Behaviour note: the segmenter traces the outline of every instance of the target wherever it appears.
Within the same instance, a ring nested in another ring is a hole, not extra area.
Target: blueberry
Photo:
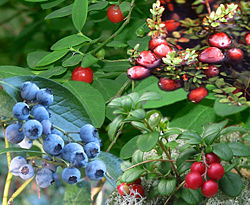
[[[94,160],[96,161],[92,161],[87,164],[85,171],[87,177],[92,180],[97,180],[95,181],[102,179],[104,176],[106,172],[106,166],[103,161],[99,160]]]
[[[50,169],[52,172],[56,172],[57,166],[57,165],[43,161],[42,166],[44,168]],[[43,157],[43,159],[46,159],[48,161],[52,161],[52,158],[51,157],[47,155],[48,156]]]
[[[85,150],[79,150],[77,151],[73,151],[75,152],[71,153],[71,158],[69,162],[75,167],[80,168],[81,168],[85,167],[88,162],[88,158],[85,152],[83,151]]]
[[[97,129],[92,125],[91,124],[87,124],[83,126],[82,126],[80,130],[80,138],[81,138],[83,142],[87,143],[91,142],[95,142],[99,141],[99,137]]]
[[[52,92],[52,90],[47,88],[43,89],[40,89],[37,93],[36,98],[38,102],[39,103],[45,106],[48,106],[52,104],[54,99]]]
[[[34,142],[30,139],[26,137],[24,137],[24,138],[18,145],[22,148],[26,149],[30,149],[32,147],[33,143]]]
[[[51,134],[47,136],[46,137],[43,142],[43,148],[46,153],[53,155],[59,155],[61,153],[64,146],[64,142],[62,138],[58,135],[54,134]]]
[[[49,169],[45,167],[41,169],[37,172],[36,177],[36,181],[37,185],[41,188],[46,188],[50,186],[54,181],[53,172]]]
[[[37,105],[36,105],[32,108],[31,113],[31,114],[36,120],[40,121],[40,122],[44,120],[48,120],[50,116],[49,113],[45,107],[39,104]]]
[[[35,120],[30,120],[26,122],[25,123],[23,127],[23,129],[24,135],[30,139],[35,139],[39,138],[42,134],[43,129],[41,123],[39,121]]]
[[[43,120],[41,123],[43,127],[43,134],[47,136],[47,135],[51,134],[53,127],[51,122],[49,121],[51,120]]]
[[[76,168],[68,167],[64,169],[62,173],[62,178],[65,182],[70,184],[74,184],[78,182],[81,176],[81,174],[79,170]]]
[[[89,158],[94,158],[98,156],[100,152],[100,147],[99,143],[94,142],[90,142],[88,143],[84,146],[84,150],[88,157]]]
[[[35,83],[28,81],[26,82],[24,82],[21,87],[21,97],[25,100],[31,101],[36,99],[36,95],[39,90],[39,88]]]
[[[17,144],[21,142],[24,138],[24,133],[21,131],[19,131],[21,127],[20,125],[16,124],[13,124],[9,125],[6,129],[6,133],[5,131],[7,139],[7,140],[12,143]]]
[[[16,157],[15,157],[11,160],[9,168],[9,171],[15,176],[19,176],[19,170],[21,166],[27,164],[26,158],[25,160],[22,156],[18,156]]]
[[[63,137],[64,134],[60,131],[54,128],[52,128],[51,134],[56,134],[62,137]]]
[[[20,102],[19,102],[15,104],[12,111],[13,111],[14,118],[17,118],[19,120],[27,120],[29,118],[30,112],[29,107],[26,103]]]
[[[82,146],[80,144],[76,143],[70,143],[66,145],[65,145],[62,151],[62,158],[67,161],[70,162],[72,155],[73,152],[78,151],[84,151]]]
[[[24,180],[30,179],[30,178],[34,176],[34,171],[33,167],[29,164],[26,164],[22,165],[19,169],[19,176]]]

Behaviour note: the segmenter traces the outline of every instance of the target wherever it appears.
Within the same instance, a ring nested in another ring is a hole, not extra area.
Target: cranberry
[[[93,70],[92,72],[91,68],[87,67],[88,68],[84,68],[80,66],[76,68],[75,68],[73,72],[72,73],[72,80],[77,81],[83,81],[89,83],[91,83],[93,79]]]
[[[213,196],[217,193],[219,188],[217,183],[215,181],[211,180],[207,180],[207,182],[206,180],[202,186],[201,190],[204,196],[208,197],[212,197]]]
[[[243,59],[243,55],[244,55],[242,50],[237,48],[232,48],[227,51],[228,58],[229,56],[230,60],[235,61],[239,61]]]
[[[122,21],[124,18],[124,17],[120,9],[119,5],[111,5],[108,10],[107,13],[107,15],[110,21],[114,23],[118,23]]]
[[[221,179],[224,175],[224,170],[223,166],[219,163],[212,163],[209,167],[207,171],[207,174],[210,179],[217,180]]]
[[[245,40],[248,45],[250,45],[250,33],[249,33],[245,36]]]
[[[117,186],[118,191],[120,195],[124,196],[128,194],[129,194],[129,186],[125,183],[124,182],[122,183],[121,184]]]
[[[215,162],[220,163],[221,161],[221,160],[217,155],[212,152],[211,153],[207,153],[205,156],[206,160],[206,163],[209,165],[213,163],[217,163]]]
[[[205,75],[208,77],[214,77],[218,75],[219,73],[219,68],[218,67],[213,65],[209,65],[208,67],[209,68],[205,70]]]
[[[153,50],[155,54],[156,54],[161,57],[166,57],[167,54],[172,51],[172,48],[170,46],[163,44],[162,44],[158,46]]]
[[[158,85],[160,88],[161,89],[165,91],[172,91],[177,89],[181,87],[181,84],[177,81],[172,79],[164,78],[166,77],[161,77],[158,83]]]
[[[217,47],[222,49],[227,48],[231,45],[232,42],[228,35],[222,32],[218,33],[216,33],[210,36],[208,40],[208,43],[212,46]]]
[[[149,76],[150,74],[150,70],[144,67],[140,66],[136,66],[132,67],[127,70],[127,74],[128,78],[132,79],[133,80],[140,80],[145,78]]]
[[[206,88],[202,87],[197,87],[199,88],[196,88],[190,91],[189,95],[188,93],[188,98],[191,102],[196,103],[198,103],[204,98],[208,95],[208,92]]]
[[[165,27],[169,33],[170,32],[177,30],[177,29],[180,25],[180,23],[172,19],[170,20],[168,20],[162,23],[166,24],[165,25]]]
[[[141,179],[139,178],[137,179],[133,182],[132,183],[128,183],[128,186],[132,185],[137,184],[141,185]]]
[[[205,166],[204,163],[200,162],[194,162],[191,166],[191,172],[199,172],[201,175],[204,174],[205,170]]]
[[[152,50],[156,47],[162,44],[167,45],[168,45],[167,41],[163,38],[161,37],[157,37],[159,38],[152,38],[149,42],[149,49]]]
[[[144,190],[142,186],[138,184],[134,184],[131,188],[130,191],[130,195],[134,196],[134,194],[136,198],[142,198],[144,195]]]
[[[137,63],[138,64],[145,67],[149,68],[153,68],[157,67],[160,63],[161,58],[160,60],[155,54],[150,51],[142,51],[139,55],[139,56],[136,61]]]
[[[224,58],[224,56],[220,49],[216,47],[209,47],[205,49],[199,54],[198,58],[199,60],[200,61],[204,63],[216,63],[221,62]]]
[[[185,178],[185,183],[187,188],[191,189],[195,189],[194,190],[199,188],[201,187],[203,183],[203,179],[200,173],[198,172],[191,172],[187,174]]]

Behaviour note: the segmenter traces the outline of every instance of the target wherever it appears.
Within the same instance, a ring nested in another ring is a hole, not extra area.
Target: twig
[[[123,123],[120,127],[115,137],[107,149],[106,152],[109,152],[113,146],[116,142],[122,132],[123,126],[124,128],[125,123]]]
[[[167,204],[173,195],[185,184],[185,181],[184,181],[180,184],[179,185],[175,190],[168,198],[164,204],[164,205],[168,205]]]
[[[209,14],[210,16],[211,11],[210,4],[209,6],[209,1],[207,0],[205,0],[206,6]]]

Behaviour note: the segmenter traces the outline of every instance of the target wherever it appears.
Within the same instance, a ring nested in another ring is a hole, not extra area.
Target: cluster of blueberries
[[[11,143],[17,144],[21,147],[27,149],[31,148],[34,140],[38,139],[42,143],[43,149],[48,155],[44,156],[42,160],[41,166],[36,166],[36,180],[38,186],[42,188],[48,188],[54,181],[55,174],[58,164],[65,162],[70,165],[62,170],[62,178],[66,183],[73,184],[79,182],[81,175],[79,168],[85,168],[86,176],[91,180],[100,180],[106,174],[106,166],[103,161],[96,159],[100,152],[100,145],[101,141],[95,127],[90,124],[86,124],[80,128],[80,137],[82,141],[78,143],[74,142],[65,143],[63,137],[63,133],[54,127],[50,119],[49,107],[53,102],[54,98],[51,90],[47,88],[41,90],[34,82],[27,81],[22,84],[21,89],[21,96],[24,101],[16,103],[13,108],[13,116],[16,121],[8,126],[5,131],[6,138]],[[32,178],[35,173],[33,166],[29,164],[27,160],[21,156],[17,156],[11,160],[9,168],[10,171],[13,175],[18,176],[25,180]]]

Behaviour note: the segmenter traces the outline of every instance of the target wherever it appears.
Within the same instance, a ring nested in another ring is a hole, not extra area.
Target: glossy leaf
[[[0,117],[3,118],[9,118],[13,115],[12,110],[13,107],[16,103],[15,99],[8,94],[8,93],[1,89],[0,90]],[[1,81],[0,83],[1,85]]]
[[[141,174],[143,174],[146,170],[143,169],[138,167],[137,167],[130,169],[124,172],[122,175],[120,180],[127,183],[132,182],[138,178],[139,178]]]
[[[137,136],[133,138],[128,141],[122,148],[120,152],[120,157],[123,159],[127,159],[131,157],[132,157],[133,153],[138,149],[137,144],[136,142],[139,136]]]
[[[164,196],[168,196],[175,190],[176,186],[176,179],[174,178],[166,179],[162,178],[164,179],[161,179],[158,185],[158,190],[160,194]]]
[[[45,19],[46,20],[51,19],[64,17],[72,14],[72,10],[73,4],[71,4],[69,5],[54,11],[46,16]]]
[[[234,156],[245,157],[250,157],[250,147],[240,142],[232,142],[228,144],[232,151]]]
[[[153,149],[157,143],[159,138],[160,134],[159,132],[150,132],[152,133],[148,133],[140,135],[139,136],[137,140],[137,145],[140,150],[144,152],[147,152]]]
[[[178,137],[178,139],[183,139],[187,141],[187,143],[192,144],[201,144],[202,140],[202,139],[196,132],[192,131],[185,131],[181,133]]]
[[[84,56],[82,60],[81,66],[85,68],[86,67],[92,66],[91,65],[96,63],[97,61],[98,63],[98,59],[92,55],[90,54],[88,54]]]
[[[32,72],[29,70],[28,69],[16,66],[0,66],[0,79],[11,77],[17,76],[32,75]]]
[[[88,0],[75,0],[73,4],[72,13],[72,17],[73,23],[75,27],[78,32],[82,32],[81,31],[86,21],[88,12]]]
[[[229,147],[227,143],[223,142],[222,142],[218,144],[215,144],[213,147],[213,153],[214,153],[222,159],[226,161],[230,161],[233,157],[233,153],[231,148]]]

